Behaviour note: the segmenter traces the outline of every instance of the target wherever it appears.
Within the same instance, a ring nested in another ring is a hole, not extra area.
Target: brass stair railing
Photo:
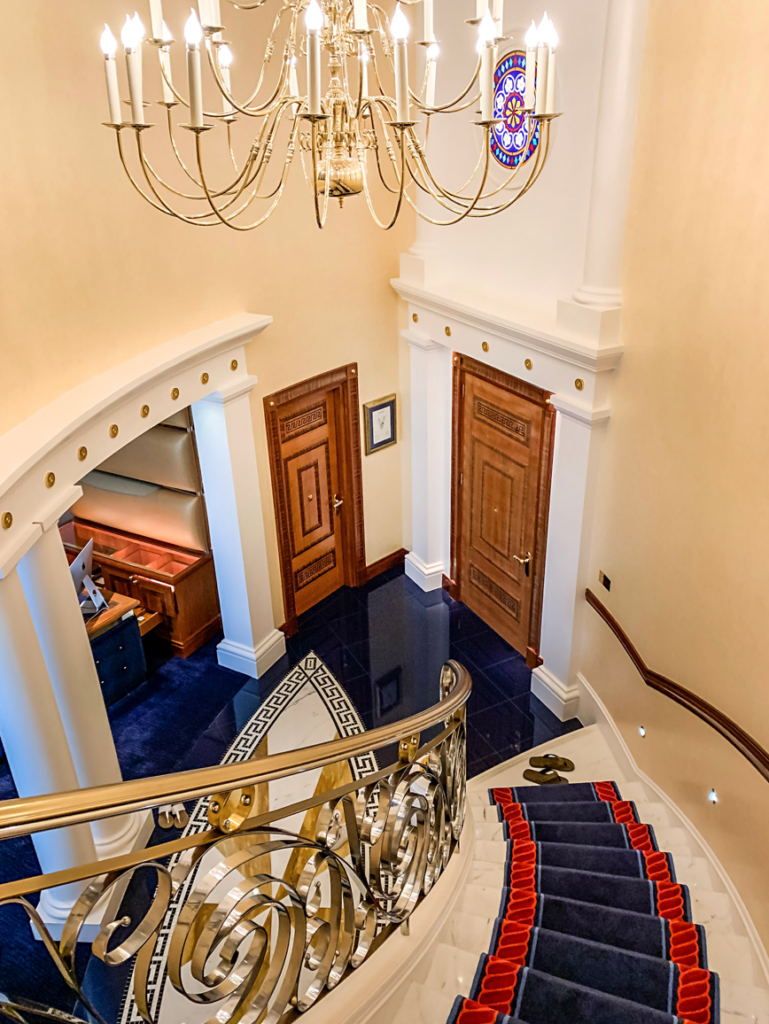
[[[157,985],[158,968],[163,968],[167,982],[192,1003],[211,1005],[212,1021],[275,1024],[295,1011],[304,1012],[372,954],[394,929],[405,922],[445,869],[459,841],[465,814],[465,706],[473,685],[465,667],[449,660],[440,673],[442,701],[411,717],[361,734],[248,761],[71,792],[0,802],[0,840],[208,796],[208,830],[119,857],[0,886],[0,905],[21,904],[39,934],[63,978],[95,1020],[106,1024],[83,992],[75,971],[75,950],[84,925],[103,915],[91,951],[110,967],[135,958],[131,990],[138,1014],[150,1024],[156,1022],[164,985]],[[398,761],[374,774],[277,809],[256,815],[258,787],[277,779],[342,761],[398,742]],[[56,943],[27,895],[76,881],[86,883]],[[117,910],[127,886],[138,871],[151,871],[153,895],[134,918]],[[314,835],[293,834],[273,823],[308,810]],[[27,1006],[0,998],[0,1014],[24,1020]],[[420,733],[443,722],[440,733],[420,747]],[[289,866],[273,874],[272,857],[282,854]]]

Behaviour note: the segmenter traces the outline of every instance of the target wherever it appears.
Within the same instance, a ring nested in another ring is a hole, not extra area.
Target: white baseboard
[[[405,574],[424,591],[429,592],[441,588],[443,583],[444,567],[441,562],[429,564],[424,563],[414,552],[410,552],[405,559]]]
[[[639,768],[623,736],[613,718],[597,693],[582,673],[578,673],[577,678],[580,695],[580,718],[585,725],[595,724],[599,726],[619,765],[629,778],[635,777],[651,790],[657,799],[670,810],[680,826],[691,835],[694,846],[699,849],[723,884],[724,890],[731,899],[735,912],[740,919],[768,984],[769,980],[769,957],[749,912],[743,900],[720,861],[700,832],[667,794],[652,778]]]
[[[259,678],[281,657],[286,653],[285,636],[280,630],[274,629],[258,646],[252,647],[226,638],[217,645],[217,662],[222,666],[249,676],[253,678]]]
[[[557,677],[548,670],[543,664],[532,672],[531,685],[531,692],[561,721],[566,721],[575,717],[579,708],[580,694],[577,685],[568,687]]]

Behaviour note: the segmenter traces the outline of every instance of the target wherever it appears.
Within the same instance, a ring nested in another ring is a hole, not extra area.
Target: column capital
[[[590,427],[603,423],[610,418],[611,411],[608,407],[604,407],[596,409],[577,403],[563,395],[556,393],[550,399],[551,405],[563,416]]]
[[[66,488],[44,511],[35,522],[41,527],[42,531],[46,532],[57,524],[60,517],[65,512],[82,496],[83,492],[80,484],[75,484]]]
[[[427,352],[432,352],[440,350],[445,350],[446,346],[433,340],[431,337],[423,332],[409,328],[401,330],[401,335],[410,347]]]
[[[226,405],[250,393],[258,382],[258,377],[255,375],[248,375],[226,387],[212,393],[200,399],[201,402],[208,402],[220,405]]]

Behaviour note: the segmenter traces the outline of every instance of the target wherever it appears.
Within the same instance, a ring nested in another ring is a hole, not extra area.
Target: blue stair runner
[[[672,855],[659,851],[652,827],[640,822],[634,803],[622,800],[615,782],[492,789],[488,795],[504,824],[508,850],[500,908],[488,953],[481,955],[469,998],[457,997],[447,1024],[719,1024],[718,976],[708,971],[704,928],[692,923],[688,888],[676,882]]]

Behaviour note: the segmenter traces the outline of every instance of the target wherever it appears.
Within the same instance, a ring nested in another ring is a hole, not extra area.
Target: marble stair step
[[[741,985],[721,978],[720,991],[721,1017],[722,1024],[753,1024],[769,1024],[769,991],[763,988]]]
[[[757,979],[754,966],[752,945],[747,937],[710,930],[708,930],[706,938],[709,969],[718,974],[722,982],[727,981],[743,987],[754,987]]]
[[[671,826],[654,826],[654,832],[659,849],[671,852],[676,849],[689,851],[691,853],[686,832],[683,828]]]
[[[467,951],[442,942],[437,948],[429,971],[423,982],[424,986],[438,993],[443,993],[454,998],[458,995],[469,996],[481,953]]]
[[[468,913],[462,910],[454,910],[442,930],[439,938],[442,943],[453,946],[461,950],[476,954],[476,963],[480,954],[488,950],[491,939],[496,918],[496,912],[486,917]]]
[[[688,886],[692,895],[695,891],[723,892],[723,883],[706,858],[692,855],[688,849],[669,850],[673,857],[677,881]]]
[[[496,805],[478,806],[473,809],[473,813],[476,827],[480,824],[487,823],[499,824],[500,820],[498,816]]]
[[[487,918],[495,918],[499,915],[501,903],[501,888],[474,884],[468,884],[464,888],[456,909],[466,913]]]
[[[507,860],[508,847],[505,841],[495,839],[493,840],[477,839],[475,846],[475,860],[480,860],[495,863],[503,863]]]
[[[452,995],[446,994],[430,989],[419,983],[412,982],[407,989],[406,994],[400,1006],[397,1018],[409,1024],[445,1024],[451,1011],[457,992]]]
[[[696,889],[690,891],[692,911],[692,916],[695,923],[706,926],[709,935],[712,929],[729,934],[735,934],[738,930],[733,916],[731,899],[724,893]]]
[[[492,862],[476,859],[471,866],[468,884],[495,889],[501,899],[501,889],[506,885],[504,863],[500,861]]]
[[[505,842],[504,827],[504,822],[498,821],[476,821],[475,828],[476,840],[489,841],[498,841]]]
[[[659,802],[639,801],[634,801],[640,821],[655,828],[668,828],[676,826],[676,820],[669,810],[664,804]]]

